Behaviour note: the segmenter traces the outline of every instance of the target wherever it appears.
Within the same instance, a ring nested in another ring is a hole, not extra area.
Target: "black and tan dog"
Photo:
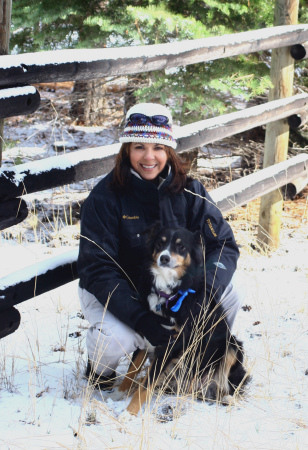
[[[145,401],[150,390],[163,380],[170,389],[176,392],[195,392],[204,399],[223,401],[225,397],[241,391],[247,379],[243,363],[244,353],[241,341],[231,334],[224,317],[224,309],[206,296],[205,283],[206,277],[202,247],[199,232],[193,233],[183,228],[172,229],[168,228],[161,229],[157,224],[149,233],[148,246],[151,254],[144,278],[144,285],[142,294],[147,301],[149,309],[170,319],[174,323],[175,339],[167,345],[154,348],[149,345],[148,351],[140,350],[136,351],[127,374],[121,385],[114,394],[114,398],[119,398],[129,389],[146,358],[150,358],[151,363],[147,374],[134,394],[127,410],[131,414],[136,415]]]

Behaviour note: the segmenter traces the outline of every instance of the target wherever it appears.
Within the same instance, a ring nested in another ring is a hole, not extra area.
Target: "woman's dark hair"
[[[184,162],[175,152],[171,147],[164,145],[167,156],[167,162],[170,164],[173,176],[173,179],[171,183],[168,187],[169,192],[174,193],[182,192],[186,186],[187,180],[187,174],[189,170],[189,163]],[[111,186],[113,189],[120,190],[125,188],[129,182],[131,175],[130,171],[131,167],[129,151],[131,143],[123,143],[115,161],[115,166]]]

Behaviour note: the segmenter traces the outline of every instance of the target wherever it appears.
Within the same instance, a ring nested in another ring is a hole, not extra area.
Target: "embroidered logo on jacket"
[[[125,219],[132,220],[136,220],[140,218],[139,216],[133,216],[123,215],[122,218]]]
[[[214,237],[217,237],[217,235],[214,230],[213,226],[210,220],[211,219],[207,219],[207,223]]]

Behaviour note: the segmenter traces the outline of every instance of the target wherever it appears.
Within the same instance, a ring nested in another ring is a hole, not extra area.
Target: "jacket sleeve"
[[[193,232],[199,230],[203,237],[205,249],[205,259],[206,281],[207,298],[214,298],[216,302],[219,302],[222,294],[230,282],[236,268],[239,255],[239,250],[237,245],[231,228],[225,220],[217,206],[201,183],[194,179],[187,187],[185,194],[187,201],[187,208],[188,228]]]
[[[137,322],[146,312],[138,297],[136,292],[130,283],[125,273],[120,267],[118,255],[119,241],[120,208],[114,193],[106,189],[99,193],[96,188],[89,196],[81,208],[81,228],[79,253],[77,265],[80,282],[80,286],[95,296],[98,301],[120,320],[134,329]]]

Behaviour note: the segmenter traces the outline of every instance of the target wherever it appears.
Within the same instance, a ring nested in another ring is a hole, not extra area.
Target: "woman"
[[[86,376],[91,375],[103,390],[111,387],[119,359],[145,346],[143,335],[153,345],[167,343],[172,333],[161,325],[169,324],[168,320],[146,310],[138,298],[138,288],[145,245],[144,231],[158,221],[169,227],[184,227],[193,232],[199,229],[206,243],[207,294],[214,296],[216,302],[221,302],[226,312],[226,319],[231,329],[241,303],[232,279],[235,270],[239,252],[231,229],[201,183],[188,177],[185,165],[174,151],[176,144],[172,131],[172,118],[168,109],[160,104],[142,103],[134,106],[127,112],[125,128],[120,138],[122,146],[116,160],[115,168],[97,184],[81,208],[81,233],[78,268],[80,278],[79,295],[83,314],[90,324],[86,344],[89,357]]]

